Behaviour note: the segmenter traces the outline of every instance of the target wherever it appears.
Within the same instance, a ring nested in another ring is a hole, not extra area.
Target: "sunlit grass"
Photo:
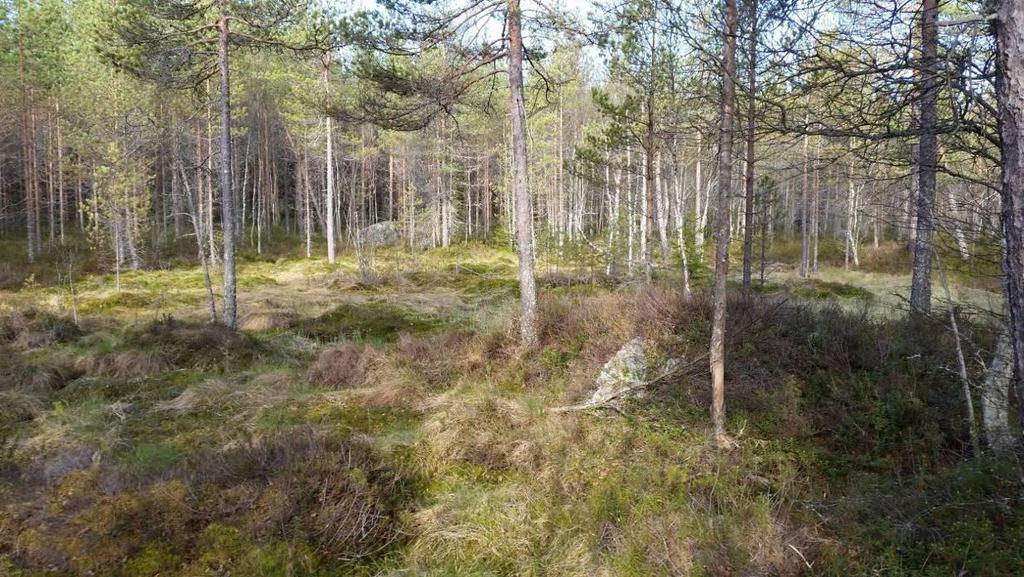
[[[13,521],[0,522],[0,544],[18,541],[23,556],[40,568],[53,552],[79,556],[66,564],[71,573],[190,576],[230,569],[235,575],[611,575],[807,574],[866,574],[907,558],[947,568],[968,544],[1010,539],[984,525],[994,520],[1018,530],[1013,515],[995,507],[972,508],[970,530],[955,518],[956,495],[1013,494],[1014,480],[1000,462],[956,462],[959,388],[945,371],[948,332],[907,326],[899,307],[909,285],[909,275],[823,266],[811,280],[777,266],[749,311],[737,299],[731,317],[741,328],[729,356],[729,427],[738,448],[721,453],[708,444],[705,366],[707,312],[701,291],[687,305],[670,289],[678,284],[678,267],[665,263],[651,292],[593,274],[593,267],[549,260],[539,266],[543,343],[534,353],[516,350],[516,255],[506,247],[472,244],[416,252],[378,248],[368,277],[348,250],[333,265],[277,247],[262,257],[249,254],[239,263],[240,315],[248,329],[230,334],[206,326],[205,289],[198,266],[124,272],[119,281],[107,272],[75,278],[73,304],[68,286],[38,282],[0,293],[0,314],[37,308],[50,314],[23,320],[9,351],[27,365],[11,378],[21,412],[4,425],[0,471],[45,471],[46,483],[18,485],[29,496],[0,504],[0,519],[32,519],[51,533]],[[312,474],[309,496],[339,485],[370,491],[400,522],[400,534],[370,556],[351,559],[328,558],[302,512],[278,519],[286,504],[306,497],[277,491]],[[693,368],[616,412],[550,412],[585,397],[604,361],[636,333],[650,338],[659,355],[694,363]],[[239,457],[238,448],[299,438],[312,432],[366,447],[365,462],[319,479],[314,460],[280,474],[258,468],[283,457],[244,450],[244,468],[215,483],[194,479],[200,456],[215,463]],[[363,363],[344,378],[320,382],[310,368],[335,346],[354,347]],[[927,518],[943,535],[907,533],[872,490]],[[976,548],[999,571],[1020,562],[997,545]],[[83,334],[51,335],[77,309]],[[986,292],[953,284],[958,299],[988,299]],[[14,566],[0,547],[0,572]],[[980,340],[992,338],[983,327],[971,325]],[[895,470],[908,481],[899,487],[890,482]],[[24,375],[48,374],[41,386]]]

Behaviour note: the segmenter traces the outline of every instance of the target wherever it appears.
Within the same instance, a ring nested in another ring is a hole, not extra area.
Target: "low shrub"
[[[400,513],[413,491],[412,479],[382,464],[364,445],[310,427],[267,438],[246,440],[224,449],[202,451],[183,459],[179,451],[162,444],[139,444],[128,455],[126,471],[109,464],[74,469],[49,488],[40,486],[51,506],[34,508],[19,500],[5,502],[0,527],[0,558],[9,558],[17,568],[68,575],[117,575],[129,568],[155,568],[161,574],[187,576],[241,570],[243,574],[264,547],[277,552],[256,564],[260,567],[288,551],[305,550],[303,565],[307,572],[385,554],[402,536]]]

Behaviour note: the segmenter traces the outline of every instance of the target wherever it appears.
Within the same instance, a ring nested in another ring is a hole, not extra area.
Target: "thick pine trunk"
[[[1024,129],[1024,4],[1016,0],[1000,0],[995,27],[997,43],[997,96],[1002,143],[1001,220],[1005,240],[1004,267],[1004,287],[1008,304],[1010,338],[1014,354],[1014,369],[1017,399],[1024,399],[1024,151],[1019,140]],[[1024,411],[1017,412],[1024,429]]]
[[[735,104],[736,36],[738,18],[736,0],[726,0],[724,43],[722,66],[722,98],[720,110],[721,119],[719,155],[719,191],[716,216],[716,245],[713,287],[713,308],[712,331],[709,355],[712,378],[712,399],[711,416],[716,442],[722,444],[725,440],[725,343],[728,259],[728,250],[730,237],[729,224],[729,214],[732,180],[732,157]]]
[[[525,103],[523,81],[523,63],[524,53],[521,24],[520,0],[509,0],[508,10],[509,58],[508,75],[511,101],[512,161],[513,166],[512,189],[516,204],[515,218],[517,247],[519,264],[520,298],[521,309],[520,326],[521,344],[525,347],[533,347],[538,343],[537,320],[537,294],[534,273],[534,252],[532,230],[532,200],[528,186]]]

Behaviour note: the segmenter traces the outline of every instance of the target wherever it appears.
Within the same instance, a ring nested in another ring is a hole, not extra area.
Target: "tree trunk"
[[[692,297],[687,250],[685,238],[685,197],[684,193],[685,171],[680,179],[676,160],[674,156],[671,168],[671,202],[677,235],[677,240],[681,258],[683,287],[683,300],[688,300]],[[672,149],[676,149],[674,140]]]
[[[216,240],[214,228],[214,193],[212,181],[214,172],[213,133],[213,119],[212,100],[210,96],[210,87],[208,81],[207,91],[206,140],[206,163],[207,169],[201,173],[205,177],[206,207],[208,243],[210,247],[210,259],[215,265],[217,261],[216,250]]]
[[[21,137],[23,172],[23,191],[25,206],[28,262],[33,263],[38,253],[37,234],[37,224],[35,216],[37,210],[35,194],[35,179],[33,158],[34,136],[32,129],[32,105],[30,92],[25,74],[25,59],[24,40],[19,26],[19,80],[21,85],[22,107],[22,132]]]
[[[534,272],[534,252],[532,232],[532,200],[528,186],[525,106],[522,69],[524,53],[521,24],[520,0],[509,0],[508,8],[509,70],[508,75],[511,101],[512,157],[513,166],[512,189],[516,202],[516,232],[519,270],[521,314],[520,322],[521,342],[524,347],[533,347],[538,343],[537,320],[537,296]]]
[[[328,261],[331,265],[336,263],[336,250],[335,217],[335,197],[334,193],[335,185],[333,143],[333,126],[332,119],[328,116],[326,120],[326,185],[325,196],[326,214],[324,219],[326,227],[325,234],[327,241]]]
[[[820,142],[815,151],[815,165],[813,171],[813,184],[810,189],[810,246],[810,260],[809,267],[810,273],[816,275],[819,269],[820,213],[820,171],[818,165],[818,161],[821,157]],[[826,205],[826,219],[828,219],[828,208]],[[828,199],[828,194],[826,194],[826,202]]]
[[[760,286],[764,288],[766,281],[766,257],[769,234],[770,211],[771,205],[774,201],[774,196],[775,188],[769,187],[760,194],[760,234],[759,281]],[[771,197],[767,194],[772,192]]]
[[[801,201],[801,257],[799,271],[801,277],[806,278],[809,272],[810,258],[810,233],[809,229],[810,221],[809,215],[808,148],[808,136],[804,134],[803,150],[802,188]]]
[[[655,221],[654,214],[654,197],[656,188],[655,177],[655,157],[653,128],[652,124],[654,120],[653,109],[649,101],[648,106],[648,126],[644,153],[645,167],[644,192],[642,200],[643,233],[641,238],[642,242],[642,254],[645,283],[650,284],[653,276],[652,247],[654,240]]]
[[[1004,285],[1009,316],[1009,332],[1014,354],[1014,371],[1018,403],[1024,396],[1024,150],[1021,146],[1020,136],[1024,130],[1024,3],[1014,0],[1000,0],[995,23],[997,50],[997,96],[1002,143],[1001,220],[1005,241],[1004,260]],[[1024,429],[1024,411],[1018,411],[1019,418]]]
[[[1012,449],[1014,445],[1014,437],[1009,424],[1009,390],[1013,375],[1013,353],[1009,331],[1003,331],[998,339],[995,350],[986,371],[981,396],[983,426],[987,444],[990,450],[1002,452]]]
[[[206,295],[210,322],[214,323],[217,319],[216,308],[216,301],[213,289],[208,258],[201,223],[201,217],[196,208],[197,203],[192,200],[192,194],[189,188],[188,179],[184,171],[184,166],[177,162],[177,145],[175,137],[172,154],[176,159],[171,161],[177,165],[181,175],[181,181],[185,189],[185,198],[197,244],[198,257],[200,261]]]
[[[857,254],[856,212],[857,208],[857,193],[854,181],[854,171],[852,151],[852,146],[851,151],[848,170],[847,182],[848,186],[846,224],[846,230],[844,248],[844,268],[849,269],[852,257],[855,266],[859,266],[859,260]]]
[[[965,417],[974,456],[980,454],[980,442],[976,425],[975,411],[959,327],[946,273],[940,260],[940,277],[946,303],[946,311],[950,321],[950,327],[953,334],[958,367],[958,375],[960,379],[965,403]]]
[[[57,165],[57,185],[59,208],[59,239],[62,245],[65,241],[66,196],[64,186],[63,151],[63,146],[62,131],[60,117],[60,105],[58,101],[56,105],[56,114],[55,125],[56,129]]]
[[[720,445],[725,442],[725,340],[726,318],[726,280],[728,271],[729,223],[729,214],[732,180],[732,170],[733,134],[735,107],[736,35],[738,17],[736,0],[726,0],[724,43],[722,63],[722,99],[720,107],[721,123],[719,154],[719,190],[716,220],[716,245],[713,287],[713,308],[712,331],[709,356],[712,379],[712,400],[711,415],[716,442]]]
[[[634,189],[633,184],[632,161],[632,152],[631,147],[627,144],[626,151],[626,181],[627,203],[627,268],[629,276],[633,276],[635,260],[634,255],[636,220],[636,206]]]
[[[704,183],[702,169],[702,134],[698,132],[697,137],[696,163],[695,167],[694,210],[695,223],[694,228],[694,246],[699,261],[703,263],[704,257],[704,251],[707,208],[705,204],[702,209],[702,203],[704,203]]]
[[[667,228],[669,193],[666,193],[666,187],[663,182],[662,173],[662,153],[658,151],[655,158],[655,173],[658,227],[660,246],[660,256],[663,261],[668,259],[669,251],[669,245]]]
[[[54,138],[53,119],[51,111],[48,108],[46,118],[47,142],[46,146],[47,214],[48,244],[52,246],[56,237],[55,201],[54,154]]]
[[[920,121],[921,133],[919,149],[916,239],[914,245],[910,306],[912,311],[926,314],[930,312],[931,294],[932,243],[934,231],[934,217],[933,210],[936,188],[936,172],[938,157],[938,147],[936,134],[938,78],[937,48],[938,40],[937,30],[938,0],[922,0],[922,15],[921,38],[923,82],[920,103]]]
[[[229,36],[229,23],[226,12],[226,0],[220,0],[219,40],[218,47],[220,82],[220,119],[221,123],[220,142],[221,153],[220,182],[224,255],[223,259],[224,305],[224,324],[230,328],[235,328],[237,315],[236,300],[235,235],[234,201],[231,187],[232,183],[231,118],[229,80],[228,44]]]
[[[745,210],[745,220],[743,246],[743,258],[742,287],[744,294],[749,293],[752,273],[752,265],[754,201],[755,163],[755,103],[757,68],[758,18],[758,0],[747,0],[750,26],[749,35],[749,57],[747,87],[748,94],[747,99],[746,147],[745,196],[744,200]]]
[[[970,257],[970,250],[964,230],[959,209],[959,205],[953,187],[947,187],[947,194],[949,217],[952,221],[952,227],[960,256],[963,261],[969,261]]]

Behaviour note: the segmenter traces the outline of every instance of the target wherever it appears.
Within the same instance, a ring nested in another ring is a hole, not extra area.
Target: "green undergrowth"
[[[143,299],[181,281],[183,294],[203,294],[196,270],[141,271],[124,276],[125,294],[76,323],[66,312],[41,307],[0,311],[0,475],[0,574],[24,577],[61,576],[483,576],[1018,575],[1024,572],[1024,493],[1019,466],[1013,457],[971,456],[949,328],[937,320],[878,317],[842,304],[873,299],[851,279],[772,282],[749,298],[730,297],[727,336],[727,429],[736,446],[719,450],[708,441],[710,298],[699,288],[689,301],[668,285],[641,289],[583,268],[541,269],[540,346],[523,352],[516,343],[515,256],[507,248],[475,244],[424,251],[414,269],[399,251],[380,250],[373,256],[381,278],[364,285],[347,253],[335,267],[272,247],[242,265],[273,300],[294,300],[292,311],[238,333],[188,317],[133,317]],[[642,395],[612,410],[549,410],[585,402],[604,363],[633,337],[642,337],[652,366],[675,368]],[[966,357],[989,358],[995,334],[965,317]],[[83,280],[83,294],[92,299],[109,280]],[[980,383],[983,366],[971,361],[968,377]],[[258,303],[276,313],[283,303]]]
[[[405,306],[384,302],[366,302],[361,304],[343,304],[324,314],[311,319],[303,319],[293,323],[292,328],[297,334],[323,342],[330,342],[349,339],[358,341],[385,342],[394,340],[402,333],[422,334],[436,332],[450,324],[451,320],[434,314],[416,311]]]
[[[866,301],[871,301],[876,296],[871,291],[854,285],[838,282],[811,279],[794,288],[794,293],[800,296],[819,300],[840,299],[852,299]]]

